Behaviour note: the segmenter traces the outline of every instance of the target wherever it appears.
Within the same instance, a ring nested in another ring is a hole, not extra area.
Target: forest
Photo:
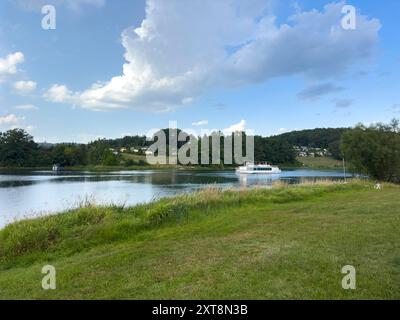
[[[326,148],[334,158],[339,159],[346,158],[354,169],[361,173],[368,174],[376,179],[397,182],[399,181],[400,159],[400,137],[399,120],[394,120],[389,124],[379,124],[368,127],[359,124],[353,128],[319,128],[310,130],[296,131],[270,137],[254,136],[254,161],[266,161],[274,164],[297,165],[295,146],[304,146],[312,148]],[[7,168],[40,167],[47,167],[57,164],[63,167],[92,166],[147,166],[143,152],[155,141],[148,139],[144,136],[128,136],[116,139],[100,139],[87,144],[65,143],[45,145],[36,143],[31,135],[21,129],[13,129],[0,134],[0,167]],[[137,160],[124,156],[124,152],[129,153],[134,149],[142,158]],[[167,149],[169,146],[169,129],[163,129],[167,137]],[[224,165],[222,157],[223,153],[223,138],[221,138],[221,165]],[[178,142],[179,147],[187,142]],[[182,131],[178,129],[177,134]]]

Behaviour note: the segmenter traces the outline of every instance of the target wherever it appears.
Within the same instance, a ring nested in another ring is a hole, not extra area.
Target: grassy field
[[[140,161],[143,161],[147,163],[147,159],[145,155],[134,154],[130,153],[122,153],[122,157],[126,160]]]
[[[342,169],[343,167],[342,161],[340,161],[330,157],[298,157],[297,160],[300,164],[304,167],[315,169]]]
[[[109,207],[105,208],[89,207],[54,216],[13,224],[0,231],[0,299],[96,299],[100,298],[111,299],[318,299],[400,299],[400,186],[384,185],[382,190],[376,190],[367,182],[353,182],[346,184],[326,184],[291,187],[282,186],[269,190],[263,189],[232,191],[206,190],[196,194],[181,196],[131,208]],[[44,291],[41,287],[41,269],[46,264],[55,265],[57,272],[57,290]],[[357,290],[343,290],[341,286],[341,267],[352,264],[357,270]]]

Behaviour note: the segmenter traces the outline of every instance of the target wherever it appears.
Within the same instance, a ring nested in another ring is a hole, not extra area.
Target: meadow
[[[297,157],[297,162],[301,165],[298,167],[303,167],[313,169],[342,169],[343,165],[342,161],[340,161],[331,157],[327,157],[325,156],[323,157]]]
[[[0,299],[400,299],[400,186],[384,184],[382,190],[376,190],[371,182],[354,180],[346,184],[327,182],[289,187],[281,183],[272,189],[217,190],[212,188],[193,194],[187,194],[129,208],[115,206],[105,207],[90,206],[52,216],[13,223],[0,231]],[[42,267],[49,264],[57,269],[57,290],[42,290]],[[341,285],[343,275],[341,270],[346,264],[356,267],[357,285],[356,290],[344,290]]]

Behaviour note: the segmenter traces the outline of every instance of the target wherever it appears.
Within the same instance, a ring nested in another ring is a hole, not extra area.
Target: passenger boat
[[[271,164],[265,163],[255,164],[251,162],[247,162],[244,166],[241,166],[236,169],[236,173],[241,174],[277,174],[281,173],[281,171],[278,167],[270,165]]]
[[[53,172],[58,172],[62,170],[60,165],[56,164],[54,164],[52,168]]]

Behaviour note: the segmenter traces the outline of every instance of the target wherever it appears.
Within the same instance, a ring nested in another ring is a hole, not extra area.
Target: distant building
[[[331,156],[331,153],[325,148],[316,148],[305,146],[294,146],[293,148],[298,156],[301,157],[322,157]]]

